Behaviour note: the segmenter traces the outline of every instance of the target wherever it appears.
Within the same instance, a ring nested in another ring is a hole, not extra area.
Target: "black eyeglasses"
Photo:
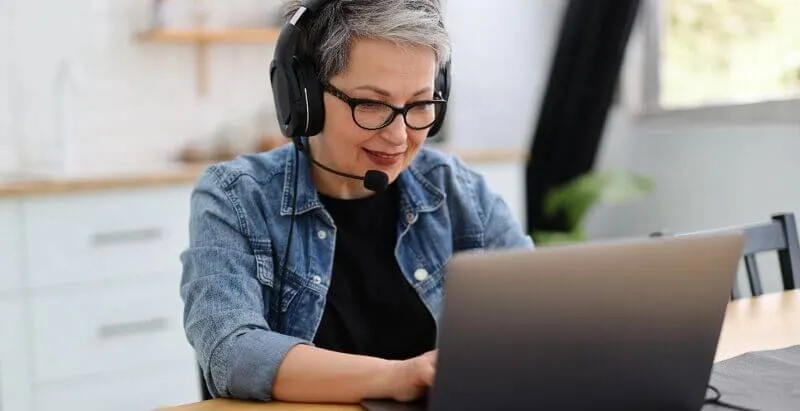
[[[324,89],[332,95],[342,100],[351,107],[353,120],[360,127],[367,130],[375,130],[383,128],[392,123],[398,114],[402,115],[407,126],[415,130],[423,130],[433,125],[447,101],[438,99],[417,101],[408,104],[402,107],[396,107],[381,101],[369,99],[352,98],[340,90],[325,82]]]

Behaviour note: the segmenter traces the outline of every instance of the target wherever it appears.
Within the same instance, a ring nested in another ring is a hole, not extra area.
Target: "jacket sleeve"
[[[200,179],[192,194],[189,229],[190,239],[188,249],[181,254],[183,269],[179,292],[184,303],[184,328],[188,341],[193,347],[212,396],[267,401],[271,399],[272,387],[280,363],[291,348],[306,341],[271,331],[264,313],[269,303],[268,298],[256,276],[257,269],[264,269],[263,263],[257,268],[257,259],[245,234],[247,225],[240,206],[221,185],[212,171],[207,171]]]
[[[486,182],[485,178],[477,173],[473,172],[475,194],[484,219],[484,248],[490,249],[499,248],[511,248],[534,249],[534,244],[532,238],[524,232],[520,223],[514,216],[504,199],[492,190]]]

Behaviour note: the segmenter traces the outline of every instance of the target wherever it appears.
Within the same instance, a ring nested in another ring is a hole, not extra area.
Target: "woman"
[[[437,73],[449,58],[449,39],[442,22],[442,9],[439,0],[332,0],[314,12],[304,39],[324,91],[324,125],[321,132],[298,143],[210,167],[198,182],[191,201],[190,246],[182,255],[183,271],[181,294],[185,304],[185,328],[212,395],[245,399],[352,403],[371,398],[391,398],[405,402],[422,396],[433,381],[437,322],[441,313],[444,265],[455,252],[471,249],[534,247],[501,199],[488,189],[481,177],[453,157],[422,147],[433,123],[442,115],[441,95],[433,90]],[[360,177],[372,169],[387,177],[386,187],[367,189],[362,181],[331,173],[319,165]],[[289,3],[287,18],[300,6],[297,1]],[[409,107],[405,114],[388,106]],[[296,148],[303,146],[305,153],[296,156]]]

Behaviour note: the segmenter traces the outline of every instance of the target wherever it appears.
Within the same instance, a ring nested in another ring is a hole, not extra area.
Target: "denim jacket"
[[[184,326],[187,339],[193,347],[212,396],[269,401],[279,364],[295,344],[311,344],[325,307],[326,292],[330,283],[337,228],[319,200],[311,178],[310,163],[303,153],[299,157],[296,215],[289,260],[284,271],[282,305],[277,308],[272,288],[286,248],[292,209],[295,153],[292,145],[288,144],[268,152],[243,156],[232,161],[211,166],[199,179],[191,197],[190,245],[181,255],[183,267],[180,291],[184,304]],[[502,199],[488,188],[482,177],[452,156],[423,147],[409,166],[398,178],[401,202],[395,255],[403,273],[438,323],[442,310],[445,267],[453,254],[462,250],[518,247],[533,248],[533,242],[523,231]],[[282,310],[284,330],[273,330],[272,322],[278,309]]]

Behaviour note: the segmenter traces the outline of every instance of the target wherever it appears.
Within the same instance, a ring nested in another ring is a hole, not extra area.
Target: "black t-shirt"
[[[316,346],[340,352],[378,357],[388,359],[407,359],[421,354],[434,348],[436,331],[435,322],[416,292],[401,272],[394,253],[397,239],[399,204],[399,193],[395,183],[385,191],[362,199],[344,200],[336,199],[320,194],[321,201],[336,223],[337,231],[331,283],[323,316],[314,340]]]

